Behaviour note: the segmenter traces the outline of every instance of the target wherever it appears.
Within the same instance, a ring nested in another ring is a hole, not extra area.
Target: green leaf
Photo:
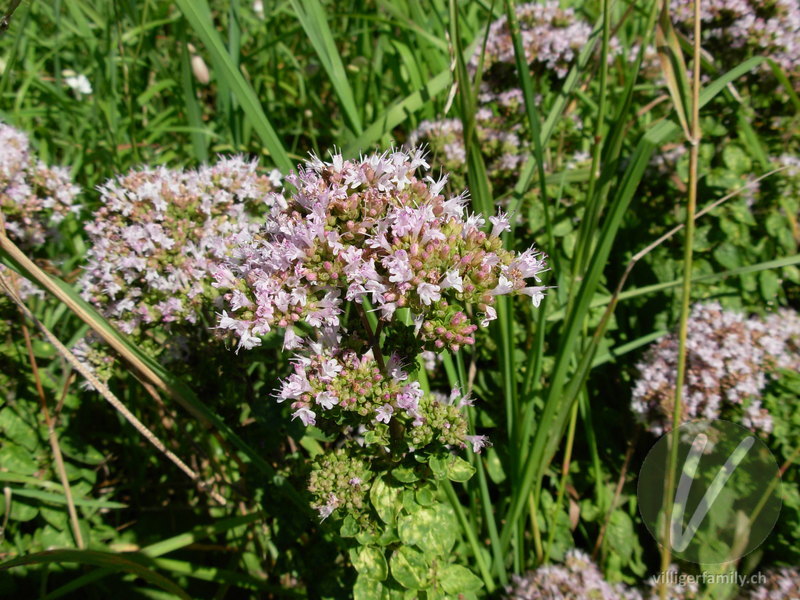
[[[38,507],[30,503],[12,495],[11,508],[9,515],[9,519],[13,521],[25,522],[33,520],[39,513]]]
[[[5,408],[0,413],[0,429],[7,441],[10,441],[24,448],[29,452],[33,452],[38,445],[38,436],[36,430],[24,420],[11,408]]]
[[[340,529],[340,535],[343,537],[355,537],[359,533],[360,529],[356,520],[351,515],[347,515],[344,519],[342,525]]]
[[[370,578],[362,574],[360,574],[357,578],[356,582],[353,588],[353,600],[377,600],[381,598],[384,590],[383,586],[380,582]]]
[[[379,546],[385,547],[394,544],[400,540],[396,528],[393,526],[387,526],[380,534],[375,541]]]
[[[66,504],[67,502],[64,493],[54,493],[38,490],[34,490],[22,488],[10,488],[15,496],[19,496],[56,504]],[[128,506],[118,502],[90,499],[84,498],[78,495],[74,495],[73,501],[76,506],[81,506],[93,508],[116,509],[126,508]]]
[[[401,501],[403,509],[408,513],[416,513],[420,509],[420,505],[416,502],[415,498],[414,489],[404,489],[401,494],[402,501]]]
[[[388,574],[388,568],[386,560],[382,550],[373,546],[364,546],[360,548],[354,548],[350,550],[350,557],[354,567],[357,572],[373,580],[381,581],[385,580]]]
[[[388,524],[394,524],[398,513],[401,507],[400,489],[387,484],[384,478],[377,478],[370,489],[370,499],[373,506],[381,519]]]
[[[759,284],[762,297],[765,301],[770,302],[774,301],[778,294],[781,288],[781,281],[776,271],[763,271],[759,273]]]
[[[457,524],[453,510],[448,505],[438,504],[431,508],[422,508],[413,514],[404,516],[398,519],[398,531],[400,539],[406,544],[418,546],[424,553],[436,556],[444,556],[449,553],[456,540],[456,532]]]
[[[289,0],[299,20],[331,81],[335,91],[340,100],[340,105],[356,135],[361,134],[362,130],[361,120],[356,102],[337,48],[328,24],[325,10],[319,0]]]
[[[464,482],[469,480],[475,472],[475,468],[468,462],[460,457],[451,456],[446,465],[446,472],[447,478],[453,481]]]
[[[436,493],[434,488],[430,485],[425,485],[416,491],[416,500],[420,505],[425,506],[431,506],[436,500]]]
[[[14,444],[6,443],[0,449],[0,463],[4,470],[20,475],[31,476],[39,470],[37,462],[32,458],[31,454],[21,447]]]
[[[450,594],[457,594],[474,591],[480,589],[483,584],[481,580],[467,568],[459,565],[447,565],[439,572],[438,579],[443,589]]]
[[[437,457],[431,457],[428,462],[428,464],[433,474],[436,479],[443,479],[447,477],[447,472],[445,460]]]
[[[390,560],[391,572],[396,581],[406,588],[414,590],[420,590],[425,588],[428,582],[428,577],[429,567],[424,556],[421,552],[405,546],[401,546],[392,556]]]
[[[412,483],[419,480],[416,470],[410,467],[402,466],[396,468],[392,470],[392,475],[399,481],[405,483]]]
[[[749,59],[738,65],[715,80],[701,90],[699,96],[699,107],[701,108],[711,101],[714,97],[725,89],[727,85],[767,60],[763,57],[756,56]]]
[[[686,66],[677,36],[670,19],[669,4],[665,2],[656,29],[656,43],[667,88],[672,99],[680,124],[688,140],[692,135],[689,129],[689,113],[690,109],[689,90],[689,85]]]
[[[728,144],[722,150],[723,160],[726,166],[732,171],[738,175],[748,173],[752,170],[752,161],[741,147],[735,144]]]
[[[728,269],[734,269],[740,267],[742,263],[740,252],[738,248],[729,242],[723,242],[713,251],[714,258],[724,267]]]
[[[631,560],[634,548],[634,541],[636,537],[633,526],[633,522],[626,512],[622,510],[616,510],[611,514],[606,533],[606,543],[610,551],[621,559],[623,564],[627,564]]]

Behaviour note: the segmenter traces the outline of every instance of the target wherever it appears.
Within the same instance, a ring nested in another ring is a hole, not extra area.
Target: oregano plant
[[[419,357],[423,351],[455,351],[475,343],[475,331],[496,318],[495,299],[502,294],[526,294],[537,307],[545,291],[538,277],[546,268],[545,257],[533,247],[520,254],[504,249],[500,235],[511,227],[507,214],[488,217],[466,213],[466,194],[448,198],[442,194],[447,178],[432,179],[422,150],[392,151],[351,161],[334,154],[328,163],[313,156],[300,171],[285,178],[292,190],[268,195],[269,213],[261,232],[241,238],[230,259],[216,270],[215,279],[226,303],[218,324],[238,341],[237,350],[260,345],[262,336],[277,327],[284,331],[283,348],[295,352],[292,371],[275,393],[278,402],[290,402],[293,417],[339,441],[336,449],[319,456],[312,470],[308,488],[319,517],[337,525],[357,573],[356,598],[376,598],[396,592],[402,597],[442,598],[470,594],[483,583],[465,566],[450,563],[459,526],[439,487],[441,480],[467,481],[475,469],[457,454],[466,448],[479,453],[489,440],[470,431],[464,408],[472,403],[469,395],[455,388],[449,395],[427,391],[415,377]]]

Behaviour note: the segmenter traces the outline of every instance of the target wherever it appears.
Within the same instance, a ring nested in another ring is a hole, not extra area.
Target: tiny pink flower
[[[489,441],[487,436],[481,435],[474,435],[470,436],[466,436],[465,439],[472,445],[472,449],[474,453],[479,453],[483,448],[491,445]]]
[[[387,403],[380,407],[376,411],[376,420],[388,424],[391,419],[392,415],[394,411],[393,407]]]
[[[417,291],[423,304],[427,306],[441,299],[440,288],[436,285],[424,282],[417,285]]]
[[[448,289],[452,288],[461,293],[463,293],[463,280],[457,269],[450,269],[445,275],[440,284],[441,289]]]
[[[301,407],[292,414],[292,420],[299,417],[305,426],[315,425],[316,421],[316,413],[308,408],[306,407]]]
[[[329,410],[333,408],[339,401],[337,397],[332,393],[327,391],[323,391],[316,395],[316,403],[324,408],[324,409]]]

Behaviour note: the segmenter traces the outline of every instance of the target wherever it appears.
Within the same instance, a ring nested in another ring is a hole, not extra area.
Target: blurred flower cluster
[[[0,206],[7,234],[18,244],[27,249],[44,244],[48,237],[54,234],[56,226],[69,214],[77,214],[81,208],[76,201],[80,189],[72,183],[68,170],[63,167],[50,167],[31,156],[28,138],[24,133],[0,122]]]
[[[551,564],[540,566],[535,570],[525,574],[512,576],[512,582],[507,590],[507,600],[571,600],[575,599],[600,600],[639,600],[643,597],[639,592],[620,583],[613,584],[605,580],[601,571],[588,555],[578,549],[572,549],[567,551],[563,564]]]
[[[761,403],[761,395],[769,380],[780,369],[800,369],[800,315],[785,309],[762,318],[756,317],[748,318],[743,314],[723,309],[718,302],[694,305],[689,318],[686,345],[686,378],[682,396],[682,421],[736,416],[741,411],[739,420],[745,427],[769,433],[772,428],[772,418]],[[674,403],[679,343],[677,334],[673,332],[651,347],[637,367],[639,375],[633,390],[632,408],[638,419],[654,434],[659,435],[670,428]]]
[[[516,14],[520,27],[520,35],[527,62],[534,69],[551,73],[560,79],[565,78],[571,65],[588,41],[592,30],[592,26],[577,17],[572,8],[562,8],[558,0],[552,0],[544,3],[530,3],[517,6]],[[483,57],[483,66],[487,79],[491,81],[509,75],[508,69],[514,69],[515,61],[515,53],[507,18],[504,14],[490,25]],[[469,62],[469,67],[473,73],[477,71],[481,61],[481,48],[479,47]]]
[[[800,60],[800,3],[796,0],[772,0],[765,2],[758,0],[710,0],[702,3],[701,12],[703,47],[718,61],[723,69],[728,69],[740,63],[750,55],[768,56],[782,67],[788,76],[793,77],[799,83],[797,65]],[[670,5],[677,24],[691,38],[694,4],[692,0],[678,0]]]
[[[0,122],[0,216],[6,234],[24,250],[29,251],[41,246],[57,235],[57,226],[70,214],[77,215],[82,208],[76,201],[81,189],[71,181],[68,169],[61,167],[49,167],[31,155],[29,140],[26,134],[10,126]],[[27,279],[20,277],[15,278],[18,292],[23,300],[32,296],[43,296],[43,291]],[[0,272],[9,273],[8,269],[0,265]]]
[[[800,571],[796,568],[783,567],[771,569],[765,573],[766,582],[748,587],[743,591],[742,598],[745,600],[781,600],[800,597]]]
[[[475,117],[476,138],[485,162],[488,176],[496,193],[501,193],[511,188],[517,181],[521,167],[531,151],[522,90],[518,87],[514,49],[506,17],[502,16],[490,25],[485,51],[482,44],[477,47],[468,65],[473,77],[482,63],[483,72]],[[527,60],[533,72],[558,81],[564,78],[582,48],[588,41],[592,28],[571,9],[561,9],[557,0],[541,4],[523,4],[516,8]],[[454,189],[461,189],[465,185],[467,156],[462,123],[459,119],[424,120],[405,142],[409,148],[425,145],[429,146],[434,164],[450,174],[450,183]],[[582,118],[569,109],[557,127],[563,154],[576,156],[568,166],[572,168],[585,160],[577,142],[583,127]],[[615,39],[611,48],[615,53],[618,45]],[[550,172],[555,165],[549,164],[545,167]],[[540,94],[536,100],[539,105],[543,98]]]
[[[495,186],[511,180],[517,173],[525,157],[524,152],[525,147],[518,134],[522,127],[521,118],[516,116],[509,119],[506,115],[496,113],[497,105],[490,106],[485,103],[476,114],[476,136],[486,163],[487,173]],[[428,146],[435,164],[449,174],[449,183],[453,189],[463,189],[466,183],[466,173],[467,155],[463,134],[463,125],[460,119],[425,120],[411,133],[405,145],[409,148]]]
[[[172,331],[177,325],[198,323],[201,319],[213,319],[213,301],[217,295],[211,274],[230,253],[233,245],[240,237],[255,231],[266,210],[268,196],[281,182],[277,171],[269,176],[258,173],[256,163],[234,157],[221,159],[217,164],[193,170],[172,170],[162,167],[134,171],[110,180],[100,188],[102,206],[96,211],[94,220],[85,226],[91,242],[85,272],[81,280],[82,294],[127,333],[138,333],[152,325],[161,325]]]

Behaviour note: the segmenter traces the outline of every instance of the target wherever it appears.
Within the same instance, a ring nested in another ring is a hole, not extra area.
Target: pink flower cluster
[[[520,25],[522,41],[527,61],[531,66],[537,66],[548,72],[554,73],[558,78],[563,79],[580,51],[588,42],[593,27],[579,19],[572,8],[562,9],[558,0],[552,0],[541,4],[536,3],[522,4],[516,8],[516,15]],[[514,48],[506,16],[502,16],[490,25],[483,62],[485,71],[489,72],[497,64],[515,65]],[[480,43],[468,66],[476,72],[480,61],[481,46]]]
[[[470,444],[477,453],[486,443],[485,436],[468,436],[466,420],[461,409],[472,401],[455,390],[447,399],[425,394],[418,382],[410,380],[397,355],[393,355],[384,363],[375,357],[373,349],[354,332],[324,328],[318,341],[309,342],[303,341],[303,353],[295,356],[293,372],[284,380],[276,394],[278,402],[291,401],[293,419],[298,418],[306,425],[324,426],[336,423],[336,429],[343,423],[355,427],[360,426],[368,430],[385,430],[379,424],[401,426],[406,430],[406,450],[412,451],[436,442],[446,446],[463,447]],[[389,440],[380,440],[384,445]]]
[[[772,428],[772,418],[761,404],[761,395],[768,382],[768,377],[778,369],[800,369],[800,316],[793,311],[783,310],[763,318],[747,318],[742,314],[725,310],[716,302],[694,305],[688,323],[686,380],[682,395],[683,411],[682,421],[719,418],[724,412],[734,408],[742,410],[741,425],[769,433]],[[639,376],[633,391],[632,410],[649,431],[659,435],[670,428],[674,401],[678,354],[678,336],[672,333],[650,348],[638,366]]]
[[[81,281],[84,298],[96,305],[126,333],[133,333],[156,324],[170,328],[183,323],[195,324],[202,318],[214,319],[213,302],[217,295],[211,274],[230,253],[235,241],[259,229],[255,223],[267,212],[271,192],[281,184],[279,173],[275,172],[268,176],[257,173],[257,163],[234,157],[221,159],[217,164],[194,170],[171,170],[163,167],[134,171],[109,181],[100,187],[102,205],[86,228],[92,245],[87,255],[86,269]]]
[[[758,585],[753,585],[745,589],[741,597],[745,600],[781,600],[800,597],[800,569],[793,567],[781,567],[771,569],[764,574],[766,578],[766,582]]]
[[[369,302],[382,322],[392,321],[397,311],[408,308],[420,339],[428,349],[457,348],[474,343],[474,330],[496,318],[495,297],[506,294],[527,294],[537,306],[544,294],[545,286],[527,284],[526,279],[538,280],[546,267],[544,255],[532,248],[520,254],[503,249],[500,235],[511,227],[505,214],[489,217],[491,227],[485,232],[486,220],[480,215],[466,213],[466,195],[445,198],[441,193],[447,179],[420,178],[416,171],[429,168],[421,150],[393,151],[352,161],[335,154],[329,163],[313,157],[299,172],[286,178],[296,191],[287,197],[273,195],[273,207],[262,232],[237,248],[232,259],[215,270],[216,286],[224,292],[228,307],[222,314],[219,327],[232,331],[243,348],[259,345],[260,337],[276,327],[286,328],[285,347],[298,347],[298,328],[338,327],[346,300],[364,307]],[[474,306],[474,316],[469,315],[466,306]]]
[[[716,59],[721,60],[723,68],[729,68],[737,64],[748,55],[759,55],[771,57],[785,70],[788,76],[797,79],[797,65],[800,60],[800,3],[796,0],[775,0],[768,2],[757,0],[707,0],[701,4],[701,13],[703,45]],[[677,23],[691,36],[693,20],[693,0],[676,0],[671,6]]]
[[[601,571],[588,555],[580,550],[574,548],[568,550],[563,564],[544,565],[531,572],[521,575],[513,575],[511,584],[507,589],[506,600],[570,600],[588,598],[596,600],[641,600],[642,596],[639,591],[619,583],[611,583],[605,580]]]
[[[67,168],[59,167],[49,167],[30,155],[29,141],[25,133],[0,122],[0,208],[8,235],[25,249],[44,244],[48,236],[53,234],[56,226],[69,214],[77,214],[81,207],[75,201],[81,190],[72,182]]]
[[[476,114],[476,133],[487,168],[487,173],[495,186],[514,181],[525,158],[527,146],[520,137],[523,128],[521,91],[517,89],[499,95],[488,92],[481,95],[481,104]],[[407,148],[428,145],[434,164],[450,174],[449,181],[451,187],[463,189],[466,182],[465,174],[467,158],[462,121],[458,119],[425,120],[410,134],[406,143]]]

